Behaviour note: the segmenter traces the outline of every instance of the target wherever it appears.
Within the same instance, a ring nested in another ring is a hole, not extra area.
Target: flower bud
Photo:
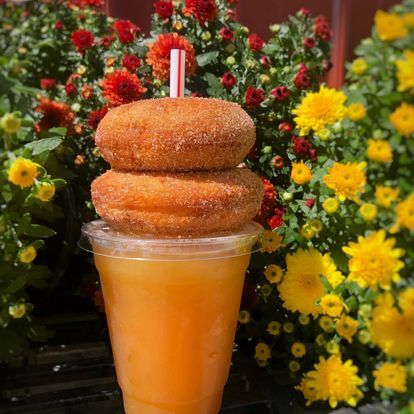
[[[10,306],[9,305],[8,311],[9,315],[13,318],[15,319],[19,319],[23,317],[24,316],[26,312],[26,308],[25,304],[18,304]]]
[[[293,193],[289,192],[283,192],[281,196],[283,201],[288,202],[292,201],[293,199]]]
[[[234,52],[236,48],[234,44],[232,43],[230,43],[225,46],[225,51],[228,53],[234,53]]]
[[[18,132],[21,127],[21,119],[15,114],[17,113],[7,113],[1,118],[0,122],[0,126],[6,133],[10,134]]]
[[[373,138],[378,139],[382,139],[384,136],[384,134],[382,130],[380,129],[376,129],[373,133]]]
[[[342,132],[343,130],[342,123],[338,121],[334,124],[333,124],[332,128],[333,132],[338,133]]]
[[[259,78],[262,83],[264,84],[268,84],[270,81],[270,77],[267,75],[265,74],[261,74]]]
[[[271,24],[269,28],[271,32],[271,33],[276,34],[280,31],[280,25],[278,24],[272,24],[272,26]]]
[[[331,137],[331,131],[329,129],[325,128],[324,128],[318,132],[317,135],[322,141],[326,141],[330,139]]]
[[[269,70],[270,75],[273,76],[274,76],[278,73],[278,69],[274,67],[271,67]]]
[[[263,146],[262,152],[265,154],[270,154],[272,151],[272,147],[270,146],[265,146],[264,148]]]
[[[232,66],[235,64],[236,64],[236,59],[232,56],[228,56],[230,57],[227,57],[226,61],[227,65]]]

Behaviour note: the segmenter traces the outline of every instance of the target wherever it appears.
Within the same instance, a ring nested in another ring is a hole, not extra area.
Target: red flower
[[[257,89],[253,87],[249,86],[247,89],[245,96],[246,100],[246,104],[251,107],[255,107],[259,105],[263,102],[265,98],[264,95],[264,91],[261,89]]]
[[[71,133],[73,129],[74,114],[70,111],[70,107],[66,104],[43,98],[41,98],[37,107],[35,111],[43,114],[42,118],[36,126],[37,131],[45,131],[53,127],[62,127],[67,128],[68,132]]]
[[[56,80],[53,78],[41,78],[40,83],[41,89],[48,90],[49,90],[53,89],[56,85]]]
[[[133,42],[135,38],[135,34],[139,32],[140,30],[137,26],[130,21],[128,20],[117,20],[113,25],[113,27],[117,34],[120,42],[125,44]]]
[[[71,38],[72,42],[76,47],[78,51],[82,53],[83,52],[87,49],[92,47],[94,43],[94,38],[93,34],[89,31],[87,30],[79,29],[71,34]]]
[[[87,122],[87,124],[90,128],[95,129],[99,126],[98,125],[103,118],[103,117],[107,114],[108,110],[107,104],[101,108],[95,111],[92,111],[89,115]]]
[[[64,26],[62,22],[59,20],[57,20],[54,24],[54,28],[57,30],[63,30]]]
[[[221,83],[225,89],[230,89],[234,86],[236,82],[236,78],[231,73],[227,72],[223,74],[223,75],[221,78]]]
[[[248,38],[249,46],[252,51],[259,52],[261,51],[264,45],[264,41],[263,40],[258,34],[253,33],[251,34],[250,34]]]
[[[69,4],[73,7],[74,6],[78,7],[82,9],[89,7],[98,8],[102,8],[104,4],[103,0],[71,0]]]
[[[316,199],[314,198],[310,198],[308,199],[307,199],[305,203],[307,207],[311,209],[314,205],[316,201]]]
[[[285,133],[289,132],[293,130],[293,125],[291,123],[284,121],[285,122],[281,122],[278,126],[278,130]]]
[[[203,95],[199,92],[192,92],[191,95],[191,97],[203,97]]]
[[[290,91],[289,91],[288,87],[284,86],[280,86],[273,89],[270,93],[270,95],[274,97],[276,101],[283,101],[287,99],[290,95]]]
[[[309,17],[311,13],[309,9],[304,8],[300,8],[299,12],[298,13],[306,17]]]
[[[163,82],[167,81],[169,79],[170,67],[170,49],[183,49],[186,53],[186,77],[190,77],[195,73],[196,67],[195,51],[193,47],[186,38],[175,33],[170,33],[168,34],[160,34],[157,38],[155,42],[150,45],[146,61],[152,68],[153,75]]]
[[[309,152],[311,148],[311,144],[303,137],[293,137],[292,141],[292,145],[293,151],[297,156],[302,156],[300,157],[307,156]]]
[[[266,67],[270,67],[271,63],[271,61],[266,55],[262,55],[260,59],[260,62],[262,66]]]
[[[332,32],[328,21],[324,16],[321,15],[317,17],[316,16],[314,25],[313,30],[316,36],[323,40],[328,41],[330,40],[333,34]]]
[[[308,49],[310,49],[314,47],[316,43],[314,38],[310,37],[306,37],[303,42],[304,47]]]
[[[301,66],[294,80],[294,82],[295,86],[299,89],[305,89],[310,86],[311,80],[311,79],[308,72],[308,68],[303,64],[301,64]]]
[[[311,148],[309,151],[309,159],[313,162],[317,161],[317,150],[315,148]]]
[[[272,230],[279,227],[283,225],[283,216],[279,215],[280,214],[276,214],[270,218],[267,222],[269,226]]]
[[[283,158],[279,155],[277,155],[272,159],[272,163],[275,169],[282,169],[284,166],[284,162]]]
[[[76,88],[75,84],[71,83],[67,83],[65,86],[65,90],[68,95],[72,95],[76,93],[77,92],[77,88]]]
[[[193,14],[198,21],[202,24],[206,23],[205,22],[213,20],[218,14],[216,5],[214,0],[186,0],[185,3],[184,14]]]
[[[140,67],[142,62],[140,58],[139,58],[135,55],[129,54],[125,54],[125,55],[122,61],[122,65],[130,71],[133,72],[139,67]]]
[[[82,92],[81,92],[84,99],[90,99],[92,95],[93,91],[92,87],[88,85],[83,85],[82,90]]]
[[[173,4],[171,0],[167,0],[167,1],[162,0],[160,1],[154,2],[154,4],[155,12],[163,19],[167,19],[173,14],[174,10]]]
[[[231,21],[235,21],[236,19],[236,14],[234,10],[230,9],[229,8],[226,12],[226,17]]]
[[[260,177],[262,181],[265,191],[260,210],[257,214],[254,220],[264,225],[269,216],[273,211],[275,207],[276,203],[276,198],[277,194],[274,185],[270,181],[263,177]]]
[[[141,83],[137,76],[126,71],[117,70],[107,75],[101,85],[103,90],[102,94],[109,102],[112,106],[116,106],[135,101],[141,99],[143,94],[147,90],[141,84]]]
[[[114,39],[113,36],[106,35],[108,36],[103,36],[100,40],[100,45],[104,47],[110,47]]]
[[[220,29],[219,34],[224,41],[229,41],[229,42],[233,40],[234,38],[234,32],[231,30],[227,28],[224,27]]]

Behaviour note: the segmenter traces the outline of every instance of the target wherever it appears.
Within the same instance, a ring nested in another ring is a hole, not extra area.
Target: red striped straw
[[[185,77],[185,51],[180,49],[171,49],[170,60],[170,97],[184,97]]]

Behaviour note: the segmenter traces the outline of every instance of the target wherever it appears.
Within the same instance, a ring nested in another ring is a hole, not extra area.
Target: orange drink
[[[84,225],[81,246],[94,252],[95,262],[100,275],[118,381],[123,393],[125,412],[129,414],[217,414],[220,409],[223,390],[228,376],[245,272],[249,262],[251,250],[261,226],[249,224],[237,233],[193,239],[171,239],[141,238],[113,232],[101,220]]]

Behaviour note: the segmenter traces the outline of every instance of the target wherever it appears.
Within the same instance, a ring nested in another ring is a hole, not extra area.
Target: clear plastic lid
[[[113,229],[102,220],[97,220],[83,225],[80,240],[78,244],[80,248],[96,255],[131,260],[196,260],[231,257],[245,255],[259,250],[258,238],[263,229],[261,225],[251,221],[237,231],[219,234],[208,235],[199,237],[159,237],[152,235],[139,235],[124,233]]]

